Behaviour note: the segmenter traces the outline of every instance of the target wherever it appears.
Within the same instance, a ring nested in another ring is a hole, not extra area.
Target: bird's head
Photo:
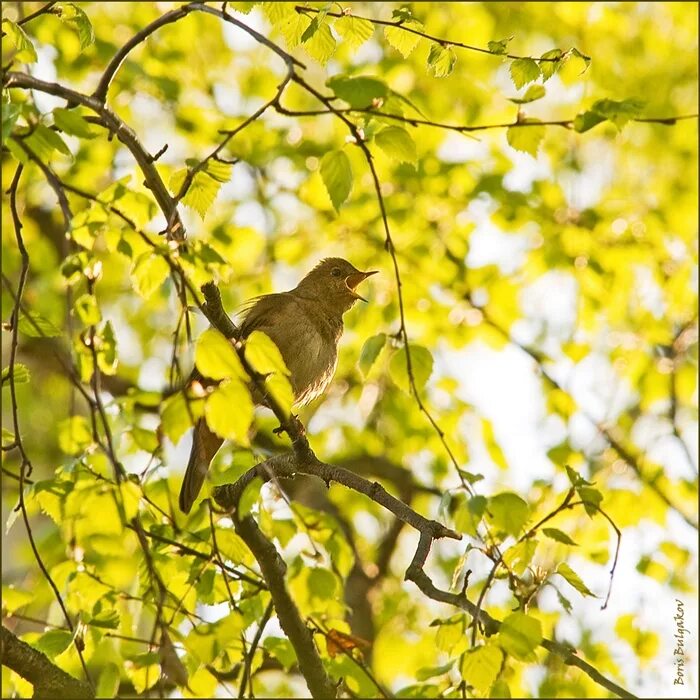
[[[317,298],[320,302],[344,313],[358,300],[367,301],[355,291],[357,287],[363,280],[377,272],[373,271],[365,272],[360,271],[347,261],[341,258],[327,258],[320,261],[300,282],[295,291],[307,297]]]

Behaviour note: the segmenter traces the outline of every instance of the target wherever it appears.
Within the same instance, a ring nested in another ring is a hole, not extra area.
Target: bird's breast
[[[294,325],[294,333],[285,333],[279,339],[274,332],[270,334],[278,346],[289,371],[296,405],[304,405],[321,395],[331,381],[337,367],[337,343],[341,333],[319,326],[314,319],[301,317]]]

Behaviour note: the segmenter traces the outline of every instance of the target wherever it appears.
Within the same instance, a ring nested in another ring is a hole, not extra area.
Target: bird
[[[321,260],[291,291],[263,295],[250,301],[242,318],[239,339],[244,340],[254,331],[261,331],[270,337],[277,346],[289,371],[295,407],[306,405],[324,393],[335,373],[338,358],[337,349],[343,330],[343,315],[359,300],[368,301],[355,291],[359,284],[377,271],[361,272],[345,259],[330,257]],[[225,440],[209,428],[204,418],[200,418],[195,425],[190,455],[179,495],[179,508],[185,515],[189,512],[202,487],[211,462]],[[188,382],[205,379],[195,367]]]

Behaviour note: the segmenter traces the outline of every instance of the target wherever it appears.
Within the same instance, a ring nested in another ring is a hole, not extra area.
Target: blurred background
[[[603,611],[616,537],[606,521],[577,509],[560,514],[554,524],[579,544],[575,548],[541,537],[530,566],[548,570],[565,559],[598,597],[582,596],[559,577],[538,591],[533,605],[547,635],[573,643],[593,665],[640,696],[697,697],[697,438],[697,119],[673,123],[605,122],[584,133],[557,125],[545,126],[525,148],[503,127],[464,134],[434,126],[402,124],[415,142],[415,162],[401,162],[370,141],[396,251],[408,338],[433,358],[419,390],[461,469],[484,478],[473,486],[480,495],[514,492],[527,502],[532,524],[556,505],[570,485],[564,466],[571,466],[603,493],[602,507],[623,533],[609,605]],[[370,173],[360,149],[348,142],[348,128],[333,115],[293,117],[270,109],[228,143],[223,155],[238,160],[203,218],[191,208],[180,207],[194,255],[182,262],[194,285],[217,280],[230,314],[255,295],[289,289],[323,256],[342,255],[359,268],[381,270],[368,284],[368,302],[348,312],[336,378],[326,396],[300,412],[315,451],[325,461],[353,466],[396,493],[400,480],[413,483],[401,495],[425,516],[459,523],[459,478],[442,441],[408,391],[398,357],[398,289]],[[406,57],[379,26],[361,43],[331,31],[336,44],[329,56],[302,45],[289,49],[306,65],[303,78],[326,95],[332,76],[375,76],[387,85],[404,116],[455,126],[512,124],[518,114],[546,121],[571,120],[599,100],[643,100],[639,118],[697,114],[697,6],[693,3],[498,3],[414,3],[412,13],[426,34],[481,47],[511,37],[507,50],[523,57],[574,47],[592,61],[572,60],[544,83],[545,97],[517,106],[527,89],[513,86],[510,58],[454,48],[454,69],[442,78],[427,64],[432,43],[419,37]],[[107,472],[105,457],[77,438],[71,416],[87,414],[56,356],[75,355],[81,328],[70,303],[85,290],[65,273],[65,260],[82,253],[103,266],[95,294],[116,341],[118,363],[104,381],[104,395],[121,461],[148,488],[163,483],[175,494],[189,453],[189,433],[176,443],[158,434],[160,393],[169,391],[174,352],[186,377],[193,360],[173,282],[163,277],[148,296],[135,292],[134,261],[146,245],[115,218],[74,223],[68,238],[55,196],[36,166],[30,166],[19,188],[25,239],[32,263],[23,301],[61,332],[51,339],[20,335],[18,360],[30,371],[31,381],[17,386],[21,420],[37,483],[86,461],[97,473]],[[285,62],[242,30],[197,11],[159,30],[130,53],[111,85],[107,102],[154,154],[168,144],[156,165],[166,184],[189,158],[202,159],[232,129],[272,97],[285,73]],[[360,495],[334,485],[322,506],[348,525],[356,554],[373,583],[365,601],[372,625],[350,627],[373,643],[372,672],[392,693],[415,683],[417,668],[438,666],[452,657],[428,623],[457,612],[424,597],[402,577],[415,548],[415,532],[395,528],[389,515]],[[95,43],[83,51],[75,31],[53,15],[42,16],[25,26],[38,54],[30,74],[90,94],[117,48],[176,3],[78,3],[94,25]],[[63,180],[96,195],[107,191],[151,235],[165,227],[128,149],[94,125],[94,137],[63,136],[72,154],[52,153],[49,164]],[[16,513],[18,454],[3,451],[3,591],[31,592],[20,613],[60,624],[53,596],[39,573]],[[99,511],[62,511],[36,489],[27,501],[38,546],[70,597],[80,596],[66,579],[81,535],[79,522]],[[509,661],[508,682],[513,695],[591,697],[601,690],[578,672],[540,659],[536,665]],[[445,589],[460,565],[472,569],[468,594],[475,599],[489,570],[489,560],[473,551],[461,562],[469,538],[435,544],[427,572]],[[285,558],[309,568],[292,572],[291,592],[298,595],[315,563],[297,514],[267,485],[258,508],[295,527],[284,547]],[[269,412],[260,411],[251,448],[227,446],[215,460],[218,475],[239,473],[260,456],[284,447]],[[227,3],[231,14],[282,46],[295,43],[292,30],[264,3]],[[6,196],[2,200],[2,321],[9,321],[20,262]],[[351,195],[336,213],[319,172],[324,154],[341,148],[349,156],[353,174]],[[676,600],[684,602],[688,625],[686,686],[673,686]],[[255,675],[258,691],[280,696],[305,690],[293,677],[273,670]],[[507,579],[497,579],[485,600],[486,610],[501,618],[516,606]],[[290,84],[280,103],[290,111],[324,109],[300,85]],[[388,20],[403,4],[344,3],[355,15]],[[302,600],[302,608],[335,620],[345,615],[338,599]],[[129,548],[111,553],[126,588],[137,573]],[[31,100],[43,116],[66,102],[37,92],[20,97],[12,90],[12,100]],[[375,361],[358,362],[368,338],[386,334]],[[16,20],[40,3],[3,3],[3,16]],[[228,606],[197,603],[202,617],[214,622]],[[8,189],[17,161],[3,151],[3,190]],[[351,117],[371,136],[382,122],[359,113]],[[12,428],[8,392],[3,384],[3,427]],[[193,341],[208,323],[196,312],[191,318]],[[90,210],[90,201],[70,194],[74,213]],[[7,364],[10,334],[2,330],[3,367]],[[41,629],[17,619],[17,634]],[[336,572],[332,591],[349,585]],[[274,620],[265,635],[282,636]]]

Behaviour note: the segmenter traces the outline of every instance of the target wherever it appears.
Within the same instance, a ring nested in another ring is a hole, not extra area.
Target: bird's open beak
[[[368,277],[377,273],[379,271],[369,271],[367,272],[358,272],[348,275],[345,280],[346,284],[352,295],[355,298],[366,302],[367,300],[356,292],[355,289],[360,283]]]

